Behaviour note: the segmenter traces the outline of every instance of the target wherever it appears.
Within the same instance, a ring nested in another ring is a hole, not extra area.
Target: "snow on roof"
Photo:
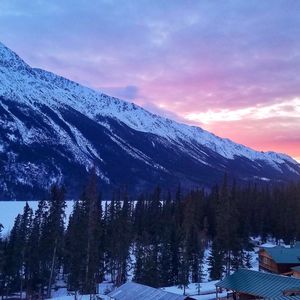
[[[187,296],[179,295],[164,291],[144,285],[135,283],[133,282],[127,282],[118,288],[114,291],[108,294],[108,295],[111,299],[120,300],[128,300],[126,299],[136,300],[140,299],[147,300],[183,300],[188,298]]]

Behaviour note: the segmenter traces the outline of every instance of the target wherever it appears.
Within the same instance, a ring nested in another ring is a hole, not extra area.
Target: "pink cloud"
[[[299,136],[300,128],[300,124],[298,119],[294,118],[295,119],[275,117],[273,118],[258,120],[241,120],[226,122],[221,121],[202,126],[204,128],[215,133],[219,136],[229,138],[239,143],[243,144],[260,151],[275,151],[289,154],[290,155],[300,162],[300,134]]]
[[[268,1],[255,0],[251,1],[240,0],[223,3],[212,1],[174,0],[150,1],[145,0],[133,1],[120,0],[83,2],[78,0],[54,1],[44,2],[33,0],[29,4],[25,1],[5,0],[0,2],[0,34],[2,41],[18,53],[33,66],[44,68],[99,90],[102,86],[116,95],[142,105],[151,110],[189,123],[198,124],[218,134],[259,149],[285,152],[300,158],[299,135],[300,116],[291,118],[282,112],[295,113],[295,106],[290,106],[287,101],[300,97],[300,20],[299,16],[300,2],[274,1],[271,6]],[[225,121],[219,118],[204,124],[198,121],[184,119],[188,114],[205,115],[209,111],[216,117],[224,115]],[[266,117],[256,118],[254,108],[273,107],[282,102],[287,103],[274,112],[260,110]],[[232,118],[234,113],[246,111],[242,118]]]

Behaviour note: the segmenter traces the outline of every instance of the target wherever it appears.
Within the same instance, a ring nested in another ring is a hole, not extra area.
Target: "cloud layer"
[[[289,153],[300,160],[300,18],[300,2],[296,0],[251,1],[237,0],[220,1],[216,0],[90,0],[55,0],[49,1],[1,0],[0,5],[0,40],[16,51],[31,65],[47,69],[113,95],[133,101],[152,110],[192,124],[197,124],[216,133],[261,150],[274,150]]]

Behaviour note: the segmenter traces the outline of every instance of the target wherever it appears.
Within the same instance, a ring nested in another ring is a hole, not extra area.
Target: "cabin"
[[[292,270],[292,276],[296,278],[299,278],[300,280],[300,266],[296,266],[298,267],[293,267]]]
[[[220,299],[218,295],[225,290],[227,293],[227,298],[231,298],[235,300],[266,299],[275,299],[287,297],[286,299],[300,299],[300,279],[281,275],[244,269],[239,269],[234,273],[226,277],[216,284],[216,299]],[[294,296],[296,298],[290,298]]]
[[[165,300],[196,300],[188,296],[180,295],[164,291],[163,290],[132,282],[127,282],[112,292],[107,295],[110,300],[158,300],[156,299]]]
[[[268,247],[264,247],[259,250],[259,270],[277,274],[284,274],[286,275],[291,273],[293,267],[300,266],[300,244],[298,241],[293,247],[287,248],[282,246],[278,246],[270,248]]]

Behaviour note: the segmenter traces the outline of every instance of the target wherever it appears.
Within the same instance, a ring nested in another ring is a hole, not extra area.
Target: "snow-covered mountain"
[[[64,182],[71,196],[78,192],[85,178],[87,170],[94,164],[105,191],[117,186],[127,184],[131,190],[144,190],[158,183],[171,187],[181,183],[189,185],[208,185],[219,180],[225,171],[240,180],[278,180],[282,181],[300,179],[300,165],[288,155],[271,152],[259,152],[226,139],[222,139],[200,128],[179,123],[151,113],[136,105],[98,92],[46,71],[32,68],[12,51],[0,43],[0,198],[39,198],[51,184],[59,180]]]

